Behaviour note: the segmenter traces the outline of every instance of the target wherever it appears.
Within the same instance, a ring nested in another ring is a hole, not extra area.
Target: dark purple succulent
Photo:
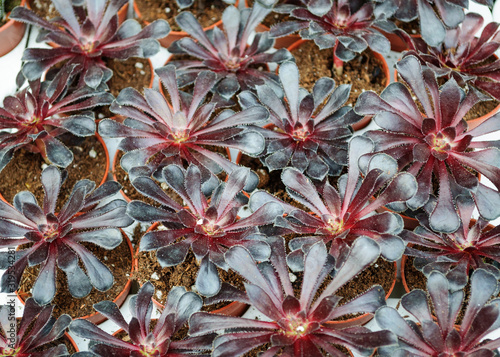
[[[127,323],[124,317],[116,304],[110,301],[104,301],[94,304],[94,309],[124,330],[130,338],[130,342],[122,340],[109,334],[87,320],[82,319],[74,320],[70,326],[70,331],[76,335],[91,341],[90,352],[76,353],[74,357],[96,356],[101,357],[154,357],[209,356],[214,335],[207,335],[199,337],[188,337],[181,339],[175,339],[175,335],[185,324],[193,313],[200,310],[203,304],[202,299],[193,292],[186,292],[185,287],[175,287],[169,292],[166,304],[155,326],[151,329],[151,318],[153,310],[152,297],[154,293],[154,286],[149,281],[142,286],[137,295],[132,297],[130,304],[132,319]]]
[[[377,352],[383,357],[401,357],[406,356],[431,357],[477,356],[491,357],[498,356],[496,349],[500,348],[500,339],[484,340],[486,336],[500,327],[500,299],[491,300],[498,295],[498,283],[496,277],[481,268],[473,273],[471,280],[471,292],[465,312],[458,328],[456,326],[457,318],[464,305],[464,291],[450,289],[454,285],[453,278],[448,278],[439,271],[434,271],[428,276],[427,287],[428,293],[418,289],[403,296],[401,300],[401,306],[419,322],[403,319],[393,307],[383,306],[375,313],[376,320],[380,327],[392,331],[399,338],[399,345],[380,348]],[[437,319],[433,319],[432,312]]]
[[[206,100],[206,96],[218,81],[216,74],[209,71],[200,72],[195,82],[193,96],[180,92],[176,83],[177,78],[175,66],[170,65],[155,70],[168,92],[170,100],[166,99],[164,95],[153,89],[144,89],[144,96],[132,88],[123,89],[109,109],[113,112],[128,118],[122,124],[113,120],[102,120],[99,125],[99,133],[105,137],[123,137],[118,149],[127,153],[121,158],[121,166],[127,171],[135,167],[147,166],[152,174],[160,180],[162,168],[171,164],[176,164],[182,167],[192,163],[200,167],[204,181],[210,176],[224,171],[229,173],[240,167],[239,166],[215,152],[209,150],[205,146],[215,146],[223,148],[233,148],[253,156],[260,154],[264,150],[265,142],[261,134],[246,127],[267,119],[269,115],[267,109],[261,106],[252,107],[236,113],[231,110],[225,110],[215,115],[214,110],[218,108],[218,102]],[[258,183],[258,176],[253,174],[245,190],[253,190]]]
[[[449,39],[446,28],[457,28],[464,19],[464,9],[468,8],[469,4],[469,0],[381,0],[377,5],[376,14],[386,17],[393,17],[404,22],[414,21],[418,18],[420,25],[420,29],[419,33],[426,42],[431,46],[438,46],[444,41]],[[492,7],[493,5],[493,0],[473,0],[474,2]]]
[[[258,25],[271,11],[271,7],[264,6],[257,0],[251,9],[247,8],[240,10],[233,6],[229,6],[224,10],[222,18],[223,24],[223,29],[216,27],[205,32],[193,14],[189,12],[183,12],[176,17],[176,21],[182,30],[191,35],[173,43],[169,49],[174,55],[174,59],[171,63],[175,65],[178,70],[180,88],[193,83],[197,77],[199,72],[207,69],[217,74],[217,84],[213,90],[224,98],[229,99],[240,90],[254,89],[258,85],[267,85],[278,91],[282,89],[277,82],[277,76],[267,68],[268,63],[278,64],[286,60],[293,60],[291,53],[284,48],[272,53],[267,52],[274,45],[274,40],[268,37],[268,33],[256,33],[250,45],[247,44],[250,36]],[[175,60],[175,55],[187,55],[197,58],[188,60]]]
[[[56,346],[44,348],[44,345],[52,343],[62,337],[66,329],[70,324],[72,320],[69,315],[63,314],[56,319],[51,315],[54,308],[52,305],[40,306],[31,298],[25,302],[23,315],[18,325],[11,306],[2,306],[0,309],[0,317],[2,334],[0,334],[0,355],[12,357],[58,357],[69,356],[66,346],[62,343]],[[44,351],[38,351],[41,347]]]
[[[487,24],[479,37],[474,36],[483,24],[484,20],[481,15],[474,13],[468,13],[464,20],[458,28],[447,30],[445,41],[437,46],[428,46],[422,38],[412,38],[402,31],[401,34],[408,44],[409,49],[404,56],[415,55],[424,66],[433,70],[439,78],[447,79],[454,78],[463,89],[473,87],[486,93],[497,100],[500,100],[500,60],[496,58],[494,54],[500,47],[500,24],[493,22]]]
[[[484,269],[500,277],[500,271],[491,264],[487,263],[488,258],[491,262],[500,263],[500,226],[494,227],[488,226],[489,222],[481,218],[476,221],[471,219],[475,205],[471,197],[461,196],[456,199],[457,210],[461,221],[459,229],[455,232],[449,234],[433,232],[428,221],[428,215],[424,213],[417,215],[421,225],[413,231],[403,231],[400,236],[408,243],[412,245],[406,248],[406,255],[415,257],[414,262],[415,267],[427,275],[434,270],[438,270],[444,273],[450,273],[455,275],[455,283],[460,283],[461,287],[465,286],[471,269]]]
[[[23,148],[41,154],[47,163],[52,163],[61,167],[67,167],[73,160],[73,153],[62,143],[56,137],[67,132],[80,137],[94,135],[96,130],[94,113],[86,110],[102,105],[109,105],[114,97],[109,93],[105,93],[102,88],[93,89],[86,87],[68,93],[74,71],[74,66],[67,66],[58,73],[52,81],[45,81],[35,80],[29,83],[29,87],[19,91],[15,95],[6,97],[3,102],[3,108],[0,108],[0,129],[5,130],[0,133],[0,171],[11,161],[16,150]]]
[[[287,168],[283,170],[281,177],[291,198],[306,207],[308,212],[283,202],[263,191],[254,192],[249,200],[252,210],[269,201],[281,202],[288,216],[278,218],[275,225],[281,232],[292,232],[303,236],[292,239],[289,244],[292,251],[288,257],[290,266],[295,270],[304,269],[301,265],[304,254],[312,243],[320,241],[330,244],[329,253],[340,261],[344,250],[360,236],[372,238],[381,246],[382,255],[389,260],[399,259],[404,251],[404,242],[397,236],[403,230],[403,222],[398,214],[388,212],[376,213],[380,208],[392,202],[404,202],[413,196],[417,188],[416,180],[410,173],[398,173],[397,162],[386,154],[374,155],[369,162],[362,180],[358,162],[360,157],[372,151],[373,143],[369,139],[357,136],[350,141],[348,173],[340,177],[337,188],[333,187],[328,180],[316,186],[301,172],[293,168]]]
[[[200,312],[193,314],[189,322],[191,336],[200,337],[223,330],[222,334],[214,341],[213,356],[238,356],[265,344],[269,344],[268,350],[261,355],[267,357],[280,355],[292,357],[306,356],[317,357],[324,355],[321,350],[333,356],[344,356],[337,347],[343,346],[368,356],[379,346],[390,345],[396,342],[395,336],[387,331],[372,332],[368,329],[359,325],[348,327],[332,324],[330,321],[349,314],[370,313],[385,305],[384,291],[378,284],[344,305],[338,306],[343,297],[334,295],[338,289],[377,259],[380,249],[375,242],[367,238],[359,238],[353,245],[344,264],[335,268],[336,262],[327,252],[323,242],[314,243],[304,258],[304,273],[300,296],[295,296],[286,263],[284,241],[282,237],[271,237],[270,242],[273,251],[269,262],[257,264],[247,249],[240,246],[233,247],[225,254],[226,260],[230,267],[244,277],[246,293],[230,291],[223,292],[223,298],[245,302],[251,305],[270,320],[264,321]],[[327,277],[332,279],[319,295],[318,290]]]
[[[436,193],[437,201],[430,215],[429,224],[434,231],[452,233],[458,229],[460,221],[455,209],[455,198],[461,194],[471,194],[482,217],[486,220],[493,220],[500,216],[500,153],[498,141],[479,141],[480,136],[499,130],[500,114],[494,115],[472,130],[468,129],[467,123],[463,118],[474,105],[484,99],[484,95],[471,87],[466,95],[453,78],[439,88],[434,72],[430,69],[422,69],[419,60],[413,56],[407,56],[395,65],[404,83],[391,83],[380,96],[373,92],[368,91],[361,94],[355,108],[356,113],[363,115],[375,115],[374,120],[383,130],[371,131],[364,134],[375,142],[375,152],[388,154],[398,160],[399,167],[416,176],[418,183],[418,191],[414,197],[406,203],[409,208],[414,210],[427,204],[432,194],[433,182],[437,185]],[[476,174],[480,174],[489,179],[496,188],[490,188],[479,181]]]
[[[76,183],[69,198],[59,213],[55,212],[59,192],[65,177],[65,172],[61,173],[57,167],[51,165],[42,171],[41,180],[45,193],[42,208],[30,191],[22,191],[14,197],[13,206],[0,200],[0,248],[25,245],[14,254],[16,260],[11,269],[3,274],[1,280],[2,293],[17,288],[24,271],[29,266],[41,265],[39,273],[32,290],[33,299],[43,306],[53,300],[56,292],[56,271],[58,266],[66,274],[69,292],[75,297],[82,298],[89,294],[93,286],[100,291],[107,291],[113,284],[113,276],[108,268],[80,243],[89,242],[109,250],[115,249],[122,241],[122,232],[116,227],[126,227],[133,222],[125,213],[127,205],[122,199],[113,200],[97,208],[93,207],[98,203],[112,196],[120,190],[120,185],[113,181],[107,182],[95,189],[95,183],[89,180],[81,180]],[[11,252],[0,252],[0,269],[5,269],[10,266]],[[80,260],[86,270],[79,266]]]
[[[308,176],[321,181],[326,175],[339,175],[343,166],[347,164],[347,157],[348,141],[352,134],[350,126],[361,119],[350,107],[344,106],[349,96],[350,90],[350,85],[341,85],[336,88],[334,80],[326,77],[319,79],[316,83],[311,94],[299,87],[299,72],[295,62],[284,62],[279,69],[279,78],[285,94],[284,98],[280,98],[269,86],[257,86],[257,97],[251,92],[244,92],[239,95],[241,105],[245,107],[264,104],[270,112],[270,121],[274,127],[260,131],[266,139],[265,164],[271,171],[282,169],[288,166],[293,166],[302,172],[306,172]]]
[[[25,7],[17,7],[11,13],[10,17],[14,20],[34,25],[41,28],[37,41],[55,43],[55,47],[49,49],[31,48],[25,50],[22,59],[25,63],[22,70],[26,78],[31,81],[40,78],[45,71],[64,60],[63,68],[75,65],[80,77],[79,86],[87,85],[94,88],[110,79],[113,73],[106,66],[104,58],[123,60],[133,57],[149,57],[157,53],[159,49],[159,44],[156,39],[166,37],[171,29],[165,20],[155,21],[143,29],[136,20],[130,19],[119,25],[117,13],[120,8],[126,4],[128,0],[83,0],[76,2],[69,0],[52,0],[53,5],[60,15],[49,22]]]
[[[366,1],[330,0],[301,0],[299,5],[285,5],[274,10],[284,13],[288,13],[292,20],[279,23],[272,26],[270,32],[270,37],[282,37],[300,31],[300,36],[304,39],[313,40],[320,49],[334,48],[334,66],[337,73],[342,73],[342,61],[350,61],[358,54],[369,48],[376,52],[387,54],[390,50],[390,42],[375,27],[384,27],[385,21],[378,21],[374,15],[375,2]]]
[[[260,261],[267,260],[270,254],[270,247],[265,241],[265,236],[259,233],[258,226],[273,224],[276,217],[283,215],[283,210],[279,204],[272,202],[265,204],[255,212],[243,219],[237,216],[244,203],[238,198],[249,177],[250,169],[240,167],[229,175],[227,181],[218,185],[209,198],[203,192],[202,187],[203,183],[200,168],[191,164],[186,171],[177,165],[170,165],[163,170],[163,177],[168,186],[182,198],[188,207],[184,208],[167,196],[165,192],[149,177],[138,177],[132,183],[139,192],[161,204],[164,208],[157,208],[140,201],[132,201],[126,211],[130,216],[140,222],[151,223],[159,220],[169,229],[150,232],[143,236],[140,243],[140,251],[156,250],[156,257],[162,267],[174,266],[183,262],[190,248],[201,263],[196,280],[197,291],[206,296],[212,296],[220,290],[221,284],[216,267],[227,270],[228,267],[224,259],[224,253],[233,245],[242,245],[251,251],[254,258]]]

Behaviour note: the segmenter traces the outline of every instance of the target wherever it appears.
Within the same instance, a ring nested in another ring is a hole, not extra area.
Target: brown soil
[[[404,268],[404,272],[407,286],[411,292],[416,289],[420,289],[427,292],[426,285],[426,278],[424,274],[415,268],[414,263],[414,257],[408,256]],[[460,311],[456,321],[456,324],[460,325],[464,315],[466,309],[469,302],[470,292],[470,285],[469,283],[465,286],[464,293],[465,291],[464,300],[462,306],[462,310]],[[500,298],[500,293],[496,296]]]
[[[4,9],[5,13],[3,15],[9,14],[15,7],[20,5],[21,4],[21,0],[4,0]],[[8,22],[9,21],[8,16],[6,16],[3,18],[0,17],[0,26],[2,26]]]
[[[173,286],[184,286],[189,291],[194,287],[199,266],[194,255],[190,249],[184,262],[174,267],[162,268],[156,258],[156,252],[139,252],[138,257],[140,270],[136,273],[136,278],[141,285],[150,280],[155,287],[156,293],[155,298],[160,304],[164,305],[168,293]],[[240,289],[244,290],[243,280],[238,274],[231,270],[227,271],[218,268],[219,275],[222,282],[226,282]],[[213,311],[221,308],[227,305],[226,301],[216,304],[203,306],[202,311]],[[156,279],[151,276],[156,273],[157,277]]]
[[[116,156],[117,154],[116,164],[113,169],[113,173],[117,182],[121,183],[123,193],[131,200],[140,200],[151,205],[155,206],[159,206],[159,203],[150,198],[143,195],[135,189],[129,180],[127,172],[121,168],[120,163],[121,158],[125,153],[121,151],[117,151]],[[174,200],[179,204],[184,205],[183,199],[179,196],[171,189],[165,184],[156,183],[162,185],[162,189]]]
[[[411,35],[415,35],[419,34],[420,30],[420,27],[418,19],[409,22],[405,22],[398,20],[394,20],[395,25],[406,32]]]
[[[90,251],[102,262],[110,269],[114,277],[114,284],[108,291],[103,292],[93,289],[89,295],[81,299],[74,298],[68,291],[66,276],[62,270],[58,269],[57,274],[56,286],[57,290],[55,298],[51,303],[55,305],[54,312],[54,316],[58,317],[62,314],[69,314],[73,319],[83,317],[94,313],[93,304],[97,303],[104,300],[114,300],[122,292],[130,277],[132,265],[132,258],[130,253],[130,249],[124,236],[123,242],[118,247],[111,251],[106,250],[91,243],[81,243]],[[28,292],[32,289],[39,272],[40,265],[32,267],[29,267],[24,271],[19,289],[20,292]],[[23,299],[27,299],[32,294],[28,293]]]
[[[30,7],[35,13],[41,17],[46,19],[47,20],[54,18],[59,15],[58,11],[57,11],[52,3],[52,1],[44,0],[31,0],[29,1]]]
[[[344,63],[343,75],[339,77],[333,70],[333,49],[320,50],[313,41],[307,41],[299,47],[291,51],[295,58],[300,74],[300,85],[310,91],[318,79],[322,77],[330,77],[334,79],[337,86],[341,84],[352,84],[351,93],[346,105],[354,106],[359,95],[365,90],[372,90],[380,94],[386,85],[387,78],[384,72],[382,62],[371,55],[371,50],[367,50],[350,61]]]
[[[492,100],[484,102],[477,103],[465,116],[464,119],[467,121],[479,118],[480,117],[490,114],[490,116],[495,114],[491,112],[500,104],[500,102],[494,99],[492,99]]]
[[[98,185],[101,183],[106,169],[106,160],[105,149],[95,136],[84,138],[80,138],[72,136],[71,140],[63,140],[69,148],[74,153],[74,162],[67,167],[68,177],[62,187],[59,196],[58,206],[57,210],[61,208],[68,198],[74,185],[78,180],[87,179],[94,181]],[[27,190],[32,192],[36,197],[40,205],[43,201],[44,193],[40,180],[42,170],[42,166],[45,162],[40,154],[29,152],[23,149],[19,149],[15,154],[13,158],[0,174],[0,192],[7,201],[11,202],[16,194],[21,191]],[[98,154],[95,158],[90,158],[89,153],[93,150]]]
[[[113,75],[107,84],[111,93],[116,97],[123,88],[131,87],[143,93],[144,88],[150,88],[152,77],[152,69],[148,59],[138,58],[131,58],[124,61],[113,59],[105,59],[106,67],[113,71]],[[108,118],[117,115],[110,112],[107,106],[97,108],[96,113],[96,119]]]
[[[61,344],[67,345],[66,346],[70,356],[77,352],[75,348],[68,339],[64,336],[59,339],[52,342],[47,343],[40,347],[35,349],[35,352],[39,352],[47,350],[50,348],[55,347]]]
[[[180,27],[176,24],[175,17],[182,11],[178,7],[176,0],[135,0],[141,14],[143,20],[149,22],[159,19],[163,19],[169,22],[172,31],[181,31]],[[220,0],[204,1],[206,0],[196,0],[192,7],[184,10],[192,12],[200,24],[205,28],[210,26],[221,20],[223,11],[226,8],[227,4]]]

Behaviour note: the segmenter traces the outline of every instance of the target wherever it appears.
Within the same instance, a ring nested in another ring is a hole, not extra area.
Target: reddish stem
[[[339,42],[337,40],[336,44],[333,50],[333,62],[334,60],[333,68],[336,75],[340,77],[343,73],[343,61],[336,56],[336,50]]]

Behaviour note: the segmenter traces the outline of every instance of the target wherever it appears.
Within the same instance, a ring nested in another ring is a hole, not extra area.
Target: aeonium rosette
[[[342,306],[338,304],[343,298],[335,294],[342,286],[377,259],[380,251],[378,246],[374,241],[367,238],[358,238],[346,254],[348,258],[335,270],[337,261],[329,255],[323,242],[314,243],[304,258],[304,273],[300,293],[296,295],[290,279],[283,238],[279,237],[271,237],[269,241],[272,248],[270,262],[257,263],[246,248],[239,246],[232,247],[225,255],[227,264],[245,278],[245,292],[221,291],[222,297],[226,300],[236,300],[250,304],[266,317],[266,321],[201,312],[194,313],[189,322],[191,336],[198,337],[209,335],[215,332],[220,334],[214,341],[213,356],[240,356],[265,344],[263,356],[323,356],[325,352],[333,356],[344,355],[337,347],[346,347],[368,357],[377,347],[396,344],[396,337],[387,330],[374,332],[355,323],[350,326],[331,324],[330,321],[351,314],[370,313],[385,305],[384,291],[378,284]],[[322,291],[319,290],[327,277],[331,278]]]
[[[140,289],[137,295],[131,297],[130,306],[131,320],[127,323],[122,313],[116,304],[110,301],[104,301],[94,304],[94,309],[119,326],[130,338],[126,341],[111,335],[87,320],[82,319],[74,320],[70,326],[70,331],[75,334],[92,342],[89,348],[90,352],[80,352],[73,355],[73,357],[108,357],[112,356],[127,357],[170,357],[195,356],[208,357],[215,334],[198,337],[185,337],[179,340],[175,336],[185,325],[192,313],[199,311],[203,304],[201,298],[193,292],[187,292],[184,287],[173,287],[169,293],[166,304],[154,327],[152,326],[153,299],[154,286],[148,281]]]
[[[26,7],[18,7],[13,10],[10,17],[15,20],[33,25],[41,28],[37,40],[54,43],[55,47],[49,49],[41,48],[29,48],[25,50],[22,59],[25,63],[22,72],[28,80],[35,80],[39,78],[50,68],[61,62],[65,61],[62,68],[75,65],[80,76],[79,86],[86,85],[95,88],[100,84],[109,80],[113,74],[104,62],[105,58],[125,60],[131,57],[149,57],[157,53],[160,47],[157,39],[167,36],[170,31],[170,27],[166,21],[160,20],[155,21],[143,29],[136,20],[130,19],[119,25],[117,12],[128,0],[84,0],[76,2],[69,0],[51,0],[60,16],[48,21],[42,18]]]
[[[263,158],[265,164],[271,171],[282,169],[290,165],[314,179],[321,180],[327,175],[338,175],[343,166],[347,164],[347,156],[348,140],[352,134],[350,126],[361,119],[350,107],[344,105],[349,97],[350,85],[341,85],[336,88],[334,79],[323,77],[317,81],[311,93],[305,92],[303,88],[299,88],[299,70],[294,62],[284,62],[279,69],[279,79],[285,95],[281,99],[269,86],[257,86],[257,95],[247,91],[239,95],[240,105],[247,107],[263,104],[270,111],[270,121],[274,128],[258,131],[266,138],[266,148],[263,154],[258,155]]]
[[[500,129],[500,113],[487,119],[474,129],[469,129],[463,117],[477,103],[484,99],[484,95],[471,87],[466,95],[453,78],[439,88],[434,72],[430,69],[423,69],[418,59],[413,56],[407,56],[395,65],[405,83],[392,83],[379,95],[368,91],[361,94],[355,108],[356,112],[362,115],[374,115],[374,120],[383,130],[371,131],[364,134],[375,142],[375,153],[384,153],[393,157],[398,161],[399,169],[415,175],[418,182],[418,190],[414,197],[406,202],[408,208],[415,210],[428,203],[433,193],[437,196],[437,202],[431,212],[429,222],[431,228],[437,232],[450,233],[456,231],[461,223],[455,209],[456,199],[460,194],[472,195],[481,216],[486,220],[493,220],[500,216],[500,158],[499,141],[483,141],[479,139],[482,135],[494,132]],[[488,187],[478,180],[477,174],[481,174],[492,182],[495,188]],[[437,186],[436,192],[432,192],[434,179]]]
[[[277,75],[267,69],[267,64],[279,64],[285,61],[294,59],[290,52],[284,48],[274,52],[269,52],[275,41],[269,37],[267,32],[257,32],[248,46],[248,40],[257,26],[271,11],[271,6],[265,3],[273,1],[256,0],[253,7],[240,10],[233,6],[229,6],[224,10],[222,18],[223,28],[215,27],[205,32],[201,25],[191,12],[183,12],[177,16],[176,20],[182,30],[191,35],[173,43],[169,50],[174,55],[172,63],[178,69],[180,88],[193,83],[200,71],[209,70],[217,74],[218,79],[214,89],[216,93],[225,98],[229,99],[240,90],[254,89],[258,85],[267,85],[277,91],[281,89],[277,82]],[[191,59],[176,59],[175,55],[188,55],[195,58]]]
[[[155,70],[170,95],[168,101],[162,93],[152,89],[144,89],[144,96],[132,88],[123,89],[109,109],[113,112],[128,118],[122,124],[110,119],[100,121],[99,132],[102,136],[124,138],[118,148],[126,153],[121,160],[121,166],[127,171],[135,167],[147,167],[152,174],[161,181],[163,167],[173,164],[183,167],[194,164],[200,168],[204,182],[208,177],[223,171],[229,173],[240,167],[228,159],[208,149],[207,146],[238,149],[252,156],[260,154],[264,148],[264,138],[250,127],[260,121],[265,121],[269,115],[267,109],[261,106],[255,106],[236,113],[229,109],[213,114],[219,106],[218,101],[208,101],[206,97],[217,82],[216,74],[209,71],[200,71],[194,84],[193,95],[181,92],[178,87],[175,67],[170,65]],[[257,175],[253,173],[244,190],[253,190],[259,181]]]
[[[18,287],[21,277],[28,266],[40,265],[39,273],[32,290],[33,297],[37,303],[44,305],[52,301],[56,293],[56,280],[57,268],[61,269],[67,277],[69,291],[74,297],[81,298],[89,294],[93,287],[102,292],[110,289],[114,281],[112,273],[106,265],[100,261],[80,243],[90,242],[110,251],[122,243],[122,232],[116,228],[129,226],[134,221],[126,215],[127,202],[119,199],[113,200],[99,207],[94,206],[120,191],[120,185],[113,181],[107,182],[96,189],[95,183],[89,180],[80,180],[74,186],[70,196],[60,211],[56,213],[56,206],[60,190],[65,178],[65,172],[60,172],[56,166],[50,166],[42,171],[41,181],[45,194],[41,207],[33,194],[28,191],[22,191],[14,197],[13,206],[0,200],[0,248],[24,245],[15,252],[15,261],[10,269],[1,276],[1,292],[8,292]],[[6,269],[11,265],[11,252],[0,252],[0,269]],[[80,268],[80,260],[85,269]]]
[[[94,135],[96,129],[94,112],[85,110],[95,108],[96,106],[109,105],[114,97],[109,93],[105,93],[102,86],[95,89],[85,87],[69,92],[74,73],[74,66],[66,66],[50,81],[43,81],[39,79],[29,82],[29,86],[19,91],[15,95],[6,97],[3,102],[3,108],[0,108],[0,129],[4,130],[0,134],[0,171],[11,161],[16,150],[23,148],[41,154],[47,163],[51,163],[61,167],[67,167],[73,160],[73,153],[56,137],[68,132],[74,135],[82,137]]]
[[[496,266],[500,261],[500,226],[492,226],[485,220],[480,217],[476,220],[472,219],[475,204],[470,196],[460,196],[456,199],[457,211],[461,221],[459,229],[451,233],[444,233],[434,232],[429,225],[428,215],[423,212],[417,215],[420,225],[413,232],[404,230],[400,236],[412,246],[407,246],[405,254],[414,257],[413,265],[427,276],[433,271],[438,270],[445,274],[452,274],[454,285],[459,284],[459,288],[464,287],[472,270],[483,269],[500,278],[500,272]]]
[[[500,48],[500,38],[499,23],[493,22],[487,24],[478,38],[476,34],[485,21],[481,15],[474,13],[468,13],[458,28],[447,30],[445,41],[437,46],[429,46],[423,39],[410,37],[405,32],[400,33],[409,45],[409,50],[405,52],[404,56],[416,56],[424,66],[433,70],[438,78],[445,79],[454,78],[458,84],[465,89],[472,87],[484,92],[500,102],[500,60],[495,56],[495,52]]]
[[[384,154],[373,156],[362,174],[358,165],[359,160],[363,155],[373,152],[373,143],[369,139],[358,136],[352,139],[349,144],[349,154],[348,173],[341,176],[335,188],[328,180],[315,184],[296,169],[288,168],[284,170],[281,177],[290,197],[305,207],[307,211],[286,203],[263,191],[254,192],[250,199],[250,208],[255,209],[267,201],[279,202],[287,213],[286,217],[279,217],[271,231],[281,234],[295,233],[302,235],[292,239],[289,244],[292,251],[288,257],[292,269],[301,271],[303,255],[311,245],[319,240],[329,244],[329,253],[340,261],[346,248],[360,236],[372,238],[380,245],[382,256],[389,260],[398,260],[404,251],[404,243],[398,236],[403,228],[403,222],[398,214],[387,212],[377,213],[379,209],[389,203],[396,202],[403,202],[411,198],[416,193],[417,185],[414,177],[407,173],[398,173],[397,161]]]
[[[283,210],[279,204],[271,202],[265,204],[257,211],[244,218],[238,217],[238,211],[245,205],[239,197],[249,178],[249,168],[239,168],[230,174],[226,182],[220,182],[210,195],[205,195],[202,188],[203,182],[199,167],[191,165],[185,170],[175,164],[162,169],[165,183],[182,198],[188,207],[184,208],[174,201],[149,177],[137,177],[133,182],[134,187],[143,194],[161,204],[158,208],[139,201],[131,201],[127,213],[136,220],[148,223],[160,221],[169,229],[149,232],[141,238],[140,251],[149,251],[156,250],[156,257],[162,267],[174,266],[183,262],[190,248],[197,259],[201,261],[196,280],[196,288],[202,295],[211,296],[217,293],[221,287],[217,267],[227,271],[228,267],[224,259],[224,253],[233,245],[242,245],[249,249],[257,260],[265,260],[269,259],[270,249],[263,235],[259,233],[258,227],[273,223],[276,217],[282,215]]]

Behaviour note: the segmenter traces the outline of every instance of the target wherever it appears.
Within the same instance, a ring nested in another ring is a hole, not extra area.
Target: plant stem
[[[337,42],[333,50],[333,59],[334,65],[333,63],[333,68],[335,75],[339,77],[342,76],[343,72],[343,61],[336,56],[336,52],[338,45],[338,39]]]
[[[51,163],[47,156],[46,147],[44,143],[41,139],[36,139],[35,142],[36,147],[38,148],[42,157],[47,164],[50,165]]]

